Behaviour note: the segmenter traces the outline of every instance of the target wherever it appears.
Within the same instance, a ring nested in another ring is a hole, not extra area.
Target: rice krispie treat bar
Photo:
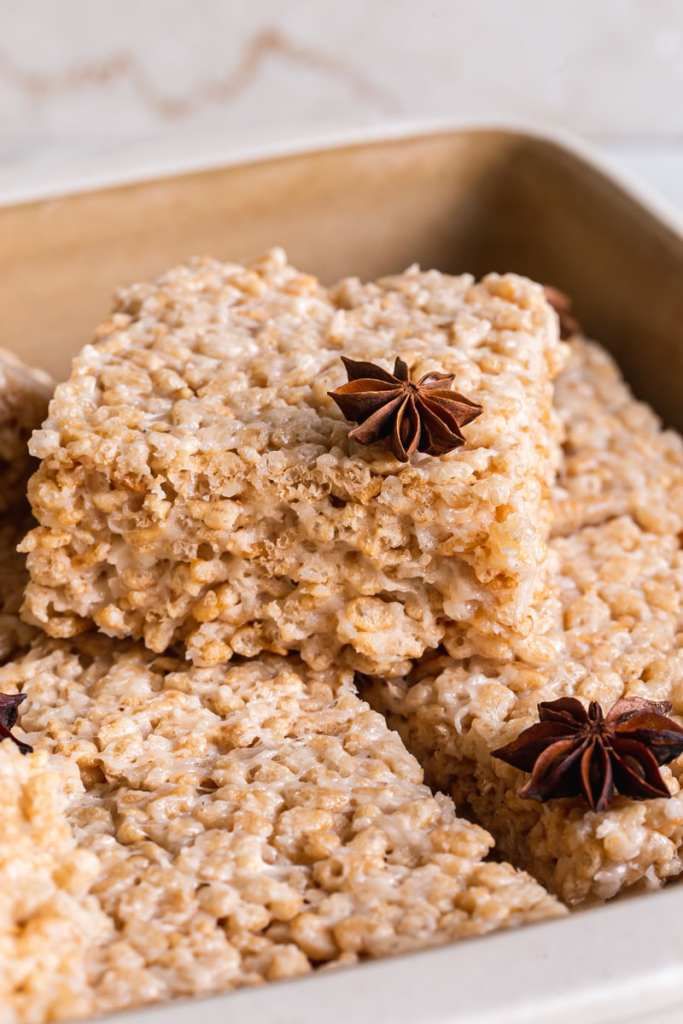
[[[564,452],[555,498],[554,533],[565,534],[586,525],[595,525],[615,516],[630,515],[647,531],[672,534],[683,531],[683,438],[672,430],[663,431],[657,416],[649,406],[634,399],[612,357],[599,345],[577,337],[571,341],[569,364],[556,382],[556,404],[565,430]]]
[[[115,312],[75,361],[70,380],[58,387],[45,428],[34,435],[31,451],[43,461],[29,488],[39,526],[26,541],[31,577],[24,611],[53,636],[71,636],[94,625],[111,636],[140,638],[157,653],[182,640],[195,664],[212,667],[236,655],[296,651],[316,670],[341,661],[365,671],[395,675],[442,638],[451,621],[471,640],[513,647],[534,631],[534,612],[543,595],[550,493],[559,450],[557,425],[551,408],[552,380],[565,359],[556,319],[539,286],[517,276],[455,277],[413,269],[370,285],[349,279],[330,292],[289,265],[281,250],[248,267],[205,260],[172,270],[152,284],[137,285],[120,292]],[[456,389],[483,406],[483,414],[465,428],[466,446],[440,458],[418,455],[403,465],[381,443],[365,447],[347,438],[351,428],[327,393],[346,381],[341,356],[373,362],[390,371],[400,355],[416,378],[428,373],[454,374]]]
[[[268,656],[232,666],[199,669],[169,657],[157,657],[140,646],[89,634],[71,641],[40,639],[29,653],[0,669],[0,693],[25,692],[21,726],[35,747],[76,767],[87,791],[69,807],[68,824],[88,865],[99,864],[90,889],[110,925],[93,943],[87,967],[92,993],[90,1013],[179,996],[204,993],[303,974],[320,964],[340,964],[425,947],[563,913],[563,908],[530,877],[505,864],[484,861],[493,841],[485,830],[456,818],[450,799],[429,793],[417,763],[382,719],[355,695],[350,671],[310,671],[298,660]],[[39,998],[55,1002],[48,991]]]
[[[76,764],[43,752],[22,756],[11,743],[0,744],[0,777],[3,786],[0,801],[0,1020],[7,1023],[48,1021],[85,1016],[93,1008],[88,963],[91,950],[112,938],[113,926],[90,891],[100,869],[96,854],[78,845],[67,815],[84,793]]]
[[[28,443],[32,430],[40,425],[47,415],[48,403],[54,386],[50,377],[42,371],[29,367],[10,352],[0,348],[0,514],[23,501],[27,479],[34,466],[28,452]]]
[[[585,705],[596,700],[606,714],[622,695],[671,702],[674,715],[683,718],[683,560],[679,539],[683,450],[679,435],[661,431],[653,413],[632,398],[608,355],[595,344],[574,340],[570,365],[558,382],[558,406],[568,428],[567,449],[557,493],[557,528],[567,533],[552,542],[552,556],[557,562],[559,595],[545,604],[545,633],[537,636],[533,659],[509,661],[437,654],[427,657],[406,681],[375,681],[367,693],[373,706],[385,711],[425,769],[427,781],[446,790],[492,832],[503,855],[527,869],[569,903],[611,897],[632,884],[655,886],[683,871],[683,757],[660,769],[673,798],[635,802],[619,796],[607,811],[592,813],[581,799],[560,799],[541,804],[516,795],[529,776],[490,756],[538,720],[537,704],[563,697],[578,697]]]
[[[674,714],[683,718],[683,560],[676,537],[646,533],[628,517],[620,517],[598,527],[589,527],[553,542],[560,561],[565,655],[541,667],[517,662],[506,664],[474,658],[462,661],[439,655],[427,660],[405,681],[374,682],[370,702],[385,711],[425,770],[427,781],[450,792],[458,807],[469,807],[476,820],[492,830],[501,853],[525,868],[567,902],[610,898],[634,883],[655,886],[683,871],[683,759],[660,769],[673,798],[635,802],[619,795],[607,811],[591,812],[580,798],[565,798],[539,803],[516,795],[528,776],[490,755],[538,720],[537,703],[576,696],[585,704],[596,700],[606,714],[622,695],[672,702]]]

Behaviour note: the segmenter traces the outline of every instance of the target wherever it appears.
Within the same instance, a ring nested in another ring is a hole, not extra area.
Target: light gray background
[[[683,208],[683,0],[427,0],[92,0],[2,0],[0,7],[0,193],[70,181],[96,157],[133,172],[155,153],[163,152],[166,163],[277,141],[302,140],[333,131],[433,118],[514,119],[544,127],[569,129],[594,143],[611,158],[661,190]]]

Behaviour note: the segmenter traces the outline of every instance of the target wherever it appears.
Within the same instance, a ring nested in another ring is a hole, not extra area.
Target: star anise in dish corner
[[[10,695],[0,693],[0,742],[5,739],[10,739],[18,748],[23,755],[32,752],[32,747],[28,744],[19,740],[12,734],[12,730],[17,722],[19,705],[26,699],[26,695],[22,693],[18,694]]]
[[[348,374],[348,383],[328,393],[347,419],[359,425],[349,432],[350,438],[365,446],[384,439],[398,460],[405,463],[416,450],[434,456],[441,456],[462,446],[466,441],[460,429],[483,412],[481,406],[450,388],[455,375],[433,372],[427,373],[416,381],[411,380],[408,366],[400,357],[396,357],[393,374],[373,363],[341,357]]]
[[[683,727],[667,716],[671,709],[669,702],[655,702],[636,697],[621,698],[605,716],[600,705],[593,700],[587,708],[576,698],[569,697],[538,704],[540,721],[526,729],[511,743],[492,752],[492,756],[523,771],[531,773],[531,779],[518,791],[521,797],[542,801],[560,797],[583,796],[593,811],[604,811],[617,793],[635,800],[643,800],[670,796],[668,788],[659,771],[659,766],[667,764],[683,753]]]
[[[559,320],[560,334],[561,339],[565,340],[577,334],[581,334],[581,326],[579,322],[572,312],[572,301],[566,294],[556,287],[549,285],[544,285],[544,291],[546,299],[556,312]]]

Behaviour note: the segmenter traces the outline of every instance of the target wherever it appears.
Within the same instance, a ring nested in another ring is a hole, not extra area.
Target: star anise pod
[[[458,448],[466,442],[460,429],[481,414],[483,408],[450,388],[455,375],[433,372],[425,374],[416,382],[411,380],[407,365],[400,357],[396,358],[393,374],[372,363],[342,357],[348,376],[348,382],[329,394],[347,419],[360,424],[349,432],[349,437],[363,445],[386,439],[397,460],[405,463],[416,450],[434,456],[440,456]]]
[[[592,810],[601,811],[608,807],[616,792],[635,800],[669,797],[670,793],[657,767],[670,762],[683,752],[683,728],[668,716],[672,706],[667,702],[655,702],[636,697],[622,698],[605,716],[598,702],[591,702],[587,710],[577,698],[568,697],[538,704],[540,721],[526,729],[512,743],[492,752],[492,756],[532,775],[519,792],[521,797],[543,801],[554,798],[583,795]]]
[[[5,739],[10,739],[18,748],[22,754],[30,753],[33,749],[30,745],[19,740],[13,735],[11,731],[17,722],[19,705],[26,699],[26,695],[22,693],[18,694],[10,695],[0,693],[0,742]]]
[[[558,315],[560,330],[560,337],[564,340],[577,334],[581,333],[581,327],[579,322],[574,316],[572,312],[572,301],[565,293],[551,285],[545,285],[544,290],[545,296],[548,302],[554,309]]]

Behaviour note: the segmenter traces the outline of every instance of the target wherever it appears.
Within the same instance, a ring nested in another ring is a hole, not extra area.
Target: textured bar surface
[[[556,320],[539,286],[513,275],[490,275],[481,282],[414,269],[368,286],[350,279],[330,291],[288,265],[278,249],[250,268],[204,260],[170,271],[156,282],[122,290],[115,313],[75,361],[69,382],[59,386],[45,428],[34,436],[32,451],[43,461],[29,488],[39,527],[27,541],[31,579],[25,607],[31,619],[55,636],[73,635],[94,625],[112,636],[141,638],[155,652],[182,640],[195,664],[210,666],[240,655],[297,651],[316,670],[340,661],[366,672],[399,674],[427,649],[439,643],[453,620],[474,646],[514,649],[535,631],[535,611],[544,596],[550,486],[559,455],[557,423],[552,411],[552,381],[565,359]],[[418,376],[429,371],[454,372],[456,388],[483,405],[484,414],[466,428],[467,446],[442,458],[419,457],[403,466],[382,446],[362,447],[347,440],[349,427],[326,392],[345,381],[340,354],[377,361],[389,369],[400,354]]]
[[[683,766],[681,759],[662,769],[673,797],[636,803],[619,797],[607,812],[591,813],[580,800],[560,799],[542,805],[516,796],[525,775],[490,757],[490,751],[504,744],[537,719],[536,703],[568,695],[600,702],[606,711],[622,694],[671,701],[675,715],[683,716],[683,556],[680,549],[679,526],[683,447],[679,436],[662,431],[653,413],[632,399],[608,355],[596,347],[577,340],[572,345],[572,361],[558,385],[558,405],[569,426],[565,460],[557,492],[558,524],[566,534],[552,541],[559,591],[546,605],[547,634],[537,640],[535,661],[452,658],[445,654],[431,655],[404,681],[375,682],[368,694],[373,705],[385,711],[425,769],[427,781],[452,793],[458,807],[469,807],[475,818],[492,831],[502,854],[527,869],[567,902],[610,898],[629,885],[656,886],[683,871]]]
[[[80,882],[90,945],[86,958],[79,945],[71,970],[75,994],[62,998],[52,975],[33,974],[33,985],[46,985],[35,1006],[50,1006],[52,1014],[91,1013],[174,997],[213,992],[303,974],[322,964],[340,964],[422,948],[560,914],[563,908],[530,877],[505,864],[484,861],[493,843],[486,831],[456,817],[450,798],[432,795],[422,781],[421,769],[386,722],[355,695],[351,672],[313,672],[297,660],[266,656],[241,664],[203,669],[146,651],[141,645],[90,635],[70,641],[42,639],[26,655],[0,668],[0,691],[27,693],[21,725],[39,752],[14,767],[66,763],[78,784],[56,827],[89,867]],[[14,955],[14,977],[21,978],[49,948],[23,964],[20,945]],[[66,901],[61,929],[69,930],[73,906]],[[36,841],[52,848],[52,837],[38,828]],[[11,858],[12,840],[0,844]],[[35,928],[30,912],[24,928]],[[61,880],[61,867],[48,869]]]
[[[84,794],[76,764],[66,759],[49,756],[45,751],[23,757],[11,743],[0,744],[0,778],[3,782],[0,803],[0,1020],[5,1024],[29,1024],[87,1015],[93,1007],[88,957],[92,949],[112,939],[113,927],[91,890],[100,866],[96,855],[79,845],[68,815]]]
[[[556,384],[556,402],[565,432],[564,448],[555,500],[553,532],[563,535],[583,526],[598,524],[618,515],[629,515],[647,531],[670,535],[683,530],[683,438],[675,431],[662,429],[659,419],[649,405],[635,400],[614,361],[601,346],[577,337],[572,343],[572,359]]]

